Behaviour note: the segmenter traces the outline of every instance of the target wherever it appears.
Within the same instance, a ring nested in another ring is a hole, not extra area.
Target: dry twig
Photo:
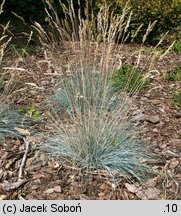
[[[20,166],[19,171],[18,179],[21,180],[22,175],[24,166],[25,164],[29,149],[29,143],[26,138],[23,138],[24,141],[26,146],[24,155]]]

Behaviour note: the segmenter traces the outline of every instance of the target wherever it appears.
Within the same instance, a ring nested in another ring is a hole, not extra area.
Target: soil
[[[173,92],[181,88],[180,81],[168,81],[166,78],[166,73],[174,69],[174,64],[181,64],[181,54],[171,53],[161,59],[158,58],[154,63],[154,69],[150,73],[151,79],[148,89],[141,93],[134,96],[134,104],[133,111],[136,121],[137,127],[139,127],[142,141],[151,148],[154,153],[159,157],[159,161],[150,164],[155,172],[154,176],[145,182],[139,183],[121,176],[114,178],[107,173],[100,170],[93,170],[89,172],[83,169],[65,165],[59,161],[46,157],[40,152],[34,150],[36,146],[40,144],[43,139],[43,133],[51,130],[53,125],[44,122],[49,118],[49,111],[44,108],[47,96],[52,94],[56,85],[57,75],[53,69],[48,65],[48,61],[44,62],[44,58],[42,53],[28,56],[19,62],[19,66],[26,70],[20,74],[15,73],[14,80],[19,80],[14,87],[19,89],[14,100],[15,108],[25,107],[34,104],[43,112],[42,118],[36,125],[41,132],[37,135],[31,135],[27,137],[28,142],[31,144],[28,153],[26,161],[21,178],[18,178],[20,167],[25,150],[26,140],[14,138],[6,138],[0,146],[0,200],[5,199],[49,199],[53,200],[78,199],[84,200],[97,199],[103,199],[107,200],[112,199],[130,200],[139,199],[181,199],[181,110],[173,102]],[[127,50],[127,55],[130,56],[130,50],[135,50],[135,45],[125,45],[125,50]],[[145,65],[146,53],[140,65]]]

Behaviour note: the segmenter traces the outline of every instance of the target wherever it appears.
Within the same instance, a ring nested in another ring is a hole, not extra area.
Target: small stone
[[[160,119],[158,115],[154,116],[148,116],[146,119],[147,121],[152,123],[155,124],[159,123],[160,121]]]
[[[160,112],[165,113],[165,110],[162,108],[158,108]]]
[[[153,132],[158,133],[159,133],[159,131],[156,127],[155,129],[154,127]]]
[[[53,188],[55,192],[60,193],[62,192],[62,190],[61,186],[56,186]]]
[[[47,190],[46,189],[45,193],[50,194],[52,194],[54,192],[54,188],[51,188]]]

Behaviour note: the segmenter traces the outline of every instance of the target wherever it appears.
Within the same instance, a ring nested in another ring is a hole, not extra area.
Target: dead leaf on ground
[[[145,195],[146,195],[148,199],[159,199],[160,190],[155,188],[149,188],[145,191]]]
[[[60,167],[60,164],[56,161],[48,161],[48,166],[55,169]]]
[[[30,136],[30,132],[26,129],[18,128],[19,127],[14,127],[15,130],[19,132],[20,135],[25,136]]]
[[[33,180],[38,179],[39,180],[45,178],[45,174],[41,172],[39,173],[35,173],[37,174],[33,175]]]
[[[142,192],[144,191],[140,190],[136,192],[136,195],[142,200],[146,200],[147,198],[147,196]]]
[[[7,192],[14,189],[18,188],[22,185],[28,181],[24,179],[25,180],[21,180],[16,182],[10,183],[6,181],[0,184],[0,188],[4,189],[2,190],[6,192]]]
[[[125,183],[125,186],[128,190],[129,191],[132,193],[136,193],[138,190],[134,184],[131,184]]]
[[[103,190],[107,189],[107,185],[108,184],[104,183],[100,185],[100,189]]]
[[[34,136],[29,136],[27,139],[28,142],[31,142],[31,144],[37,144],[41,143],[43,139],[43,135],[38,135]]]

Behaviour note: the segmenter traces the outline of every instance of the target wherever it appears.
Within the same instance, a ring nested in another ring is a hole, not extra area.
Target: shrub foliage
[[[146,1],[142,0],[131,0],[130,2],[133,12],[132,23],[132,27],[134,30],[142,23],[144,24],[142,28],[143,31],[146,31],[147,25],[148,27],[149,22],[153,22],[152,23],[156,20],[157,21],[154,28],[153,29],[150,33],[148,37],[148,41],[153,42],[154,42],[154,40],[158,41],[157,37],[162,34],[168,31],[171,31],[181,25],[181,3],[180,1],[170,0],[150,0]],[[140,32],[139,36],[142,36],[141,32]]]
[[[154,28],[147,38],[147,42],[152,43],[152,44],[158,42],[158,37],[168,31],[180,33],[177,27],[181,26],[181,1],[179,0],[142,0],[128,0],[130,1],[122,0],[105,0],[107,1],[101,0],[92,1],[82,0],[77,0],[73,2],[76,13],[81,8],[81,14],[85,19],[85,16],[90,17],[93,11],[95,17],[100,9],[105,3],[110,4],[110,11],[114,11],[117,15],[121,14],[125,4],[128,4],[132,13],[131,22],[129,26],[130,36],[128,39],[131,39],[142,23],[142,27],[136,37],[139,42],[145,33],[150,22],[152,23],[156,20],[157,21]],[[23,0],[16,1],[12,0],[8,0],[5,4],[5,11],[6,17],[12,11],[23,17],[27,20],[37,21],[41,23],[45,23],[46,14],[44,8],[47,1],[45,0],[36,1],[30,0],[25,1]],[[51,4],[56,11],[59,17],[65,17],[64,12],[58,1],[53,0],[55,1],[51,1]],[[66,5],[71,1],[68,0],[63,0],[62,3]],[[88,11],[86,7],[87,7],[88,5]]]

